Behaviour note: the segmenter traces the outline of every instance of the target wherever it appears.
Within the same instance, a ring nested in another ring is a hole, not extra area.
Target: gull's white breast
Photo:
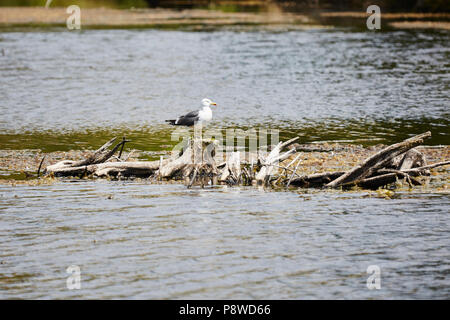
[[[199,120],[202,121],[210,121],[212,118],[212,111],[210,107],[203,107],[203,109],[199,111]]]

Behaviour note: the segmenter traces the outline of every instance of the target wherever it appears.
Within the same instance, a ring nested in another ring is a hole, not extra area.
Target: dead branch
[[[102,163],[106,161],[113,156],[116,151],[128,141],[124,139],[119,143],[111,150],[107,149],[114,144],[114,141],[118,138],[114,137],[97,150],[92,154],[85,159],[78,161],[72,161],[64,160],[57,163],[46,167],[45,173],[58,172],[67,172],[64,170],[59,170],[62,169],[75,168]],[[79,170],[73,170],[77,172]]]
[[[227,159],[225,166],[219,179],[219,181],[225,182],[229,184],[237,184],[240,178],[241,174],[240,152],[232,152]]]
[[[277,146],[275,146],[266,158],[261,160],[262,166],[260,170],[256,175],[256,180],[258,185],[267,183],[271,176],[277,162],[282,161],[289,157],[289,155],[296,151],[292,149],[280,155],[281,150],[288,145],[300,138],[296,137],[285,142],[279,142]]]
[[[395,182],[399,179],[405,179],[411,186],[422,184],[414,176],[425,175],[429,169],[441,166],[449,165],[450,161],[446,161],[428,165],[423,154],[414,148],[423,142],[431,134],[428,132],[387,147],[368,158],[359,165],[346,172],[342,171],[320,173],[302,176],[297,171],[301,162],[299,153],[285,166],[277,163],[290,157],[296,148],[282,153],[283,148],[288,146],[298,138],[279,143],[264,157],[258,157],[259,165],[254,169],[253,160],[248,164],[241,161],[245,155],[245,151],[232,152],[224,163],[217,164],[215,158],[215,148],[216,144],[200,140],[188,141],[183,150],[166,159],[161,158],[155,161],[127,161],[130,155],[124,161],[120,157],[126,142],[125,138],[112,148],[116,138],[110,140],[85,159],[77,161],[63,160],[44,169],[44,173],[59,176],[89,176],[102,178],[107,177],[119,178],[124,177],[152,177],[156,179],[184,179],[188,188],[197,185],[205,186],[206,184],[225,183],[230,185],[251,184],[266,184],[302,187],[307,188],[334,187],[341,186],[346,188],[354,186],[369,189],[376,189]],[[45,156],[39,165],[38,176],[45,158]],[[114,155],[120,148],[119,158]],[[107,161],[115,158],[118,161]]]
[[[44,156],[40,162],[37,173],[37,174],[38,179],[40,175],[40,171],[43,163],[46,157],[46,155],[44,155]]]
[[[403,173],[407,173],[410,175],[415,175],[415,176],[419,175],[423,175],[424,171],[430,169],[442,166],[450,165],[450,161],[443,161],[445,162],[441,162],[424,166],[409,169],[401,170],[397,170]],[[376,172],[382,173],[386,173],[393,172],[393,170],[391,169],[381,169]]]
[[[290,184],[299,166],[302,161],[300,160],[295,167],[292,173],[286,186],[289,187]],[[299,158],[301,154],[299,154],[293,161],[292,163],[294,163]],[[290,163],[288,166],[289,167]]]
[[[326,187],[333,188],[356,181],[361,180],[373,174],[374,172],[383,167],[395,157],[406,152],[411,149],[421,144],[427,138],[431,136],[431,132],[427,132],[408,139],[407,139],[402,142],[395,144],[383,149],[367,159],[363,162],[333,181],[327,184]]]

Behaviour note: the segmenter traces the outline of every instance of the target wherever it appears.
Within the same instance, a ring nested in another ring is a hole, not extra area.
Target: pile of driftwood
[[[129,161],[121,158],[123,149],[126,142],[125,138],[111,149],[117,138],[112,139],[85,159],[78,161],[65,160],[46,167],[43,172],[45,175],[64,176],[86,176],[102,178],[113,178],[117,179],[134,177],[149,178],[156,181],[169,180],[184,180],[187,186],[200,185],[200,186],[220,184],[237,185],[261,185],[309,187],[319,188],[358,187],[370,189],[376,189],[393,183],[400,179],[404,180],[412,186],[422,184],[416,177],[430,174],[429,169],[449,164],[449,161],[427,165],[424,155],[414,148],[423,143],[425,139],[431,136],[431,132],[426,132],[385,148],[371,156],[361,163],[348,171],[318,173],[304,176],[298,173],[299,159],[302,154],[292,144],[298,137],[285,142],[281,142],[269,151],[258,150],[255,161],[248,161],[245,152],[230,152],[227,156],[225,161],[219,163],[215,158],[216,143],[194,140],[189,140],[181,150],[168,158],[157,161]],[[290,157],[294,158],[286,165],[281,165],[282,161]],[[291,144],[289,151],[282,151]],[[114,156],[118,150],[119,154]]]

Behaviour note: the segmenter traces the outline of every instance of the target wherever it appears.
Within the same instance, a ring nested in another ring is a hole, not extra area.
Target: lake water
[[[303,298],[449,298],[450,244],[449,221],[450,198],[448,193],[402,193],[388,201],[366,192],[352,193],[297,191],[272,191],[253,188],[227,188],[186,189],[184,185],[152,185],[146,182],[82,181],[63,181],[50,186],[20,186],[0,185],[0,298]],[[211,128],[256,128],[279,129],[281,139],[299,135],[301,142],[326,141],[349,141],[366,145],[395,142],[412,135],[430,130],[433,136],[429,144],[449,144],[450,32],[354,32],[346,29],[276,32],[220,29],[212,32],[145,30],[92,30],[69,32],[64,29],[0,31],[0,149],[40,149],[45,152],[98,147],[111,137],[125,135],[133,140],[128,147],[157,153],[169,150],[171,129],[163,121],[197,107],[204,96],[219,102]],[[381,268],[381,290],[370,290],[366,287],[367,269],[372,264]],[[66,267],[77,265],[81,270],[81,290],[68,290]]]

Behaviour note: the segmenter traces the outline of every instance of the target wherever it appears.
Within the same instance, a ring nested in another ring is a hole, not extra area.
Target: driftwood
[[[300,187],[313,187],[317,188],[326,187],[349,187],[356,186],[368,189],[374,189],[394,183],[403,178],[411,187],[414,185],[421,185],[421,182],[413,177],[419,176],[430,175],[429,169],[449,164],[450,161],[442,162],[430,165],[426,165],[426,160],[423,154],[416,149],[412,149],[422,143],[425,138],[432,136],[428,131],[426,133],[416,136],[399,143],[390,146],[378,152],[350,170],[346,172],[338,172],[322,173],[299,177],[287,183],[287,186],[292,185]]]
[[[114,143],[117,138],[115,137],[106,143],[86,159],[80,161],[76,161],[69,163],[67,161],[63,162],[63,166],[80,167],[93,164],[97,164],[102,163],[109,159],[117,150],[127,142],[125,139],[114,147],[112,150],[107,149]],[[51,168],[60,165],[58,163],[53,166],[47,167],[47,170],[51,169]]]
[[[401,171],[410,174],[419,174],[425,170],[426,170],[442,166],[449,165],[450,163],[450,161],[443,161],[445,162],[441,162],[433,164],[427,165],[420,167],[403,170]]]
[[[407,152],[404,155],[400,167],[399,165],[399,170],[401,171],[417,167],[420,167],[426,165],[426,160],[423,154],[415,149],[412,149]]]
[[[240,152],[234,152],[229,155],[229,156],[223,169],[219,180],[228,184],[232,185],[239,184],[239,183],[241,179],[241,169],[240,156]]]
[[[307,188],[334,188],[338,187],[347,188],[355,186],[370,189],[376,189],[396,182],[400,179],[405,180],[410,186],[421,185],[420,181],[413,177],[429,175],[429,169],[450,164],[450,160],[427,165],[424,155],[415,148],[422,143],[424,139],[430,137],[431,133],[427,132],[387,147],[376,153],[348,171],[339,171],[302,175],[297,171],[301,162],[302,152],[297,152],[291,161],[286,165],[279,163],[295,153],[299,147],[291,144],[299,138],[294,138],[273,147],[270,153],[258,151],[258,164],[242,162],[245,157],[245,151],[230,152],[225,162],[218,164],[215,158],[216,143],[199,139],[189,140],[183,149],[168,158],[154,161],[128,161],[129,155],[125,160],[121,158],[125,143],[129,141],[124,138],[114,146],[116,138],[110,140],[86,158],[78,161],[64,160],[52,165],[47,166],[43,171],[44,175],[66,176],[90,176],[96,178],[121,178],[134,177],[151,178],[155,180],[184,180],[188,188],[198,184],[203,187],[208,184],[249,185],[253,184],[266,185],[271,184]],[[284,148],[291,149],[283,153]],[[118,150],[120,155],[114,156]],[[40,164],[39,171],[43,163],[43,159]]]
[[[421,185],[421,183],[417,180],[405,173],[397,170],[391,170],[396,172],[379,175],[364,179],[354,182],[346,184],[345,187],[352,186],[356,186],[367,189],[378,189],[379,187],[394,183],[400,178],[404,178],[412,188],[413,185]]]
[[[149,162],[145,161],[131,162],[107,162],[119,148],[121,148],[119,156],[121,156],[125,143],[130,141],[124,139],[110,150],[109,147],[113,145],[116,138],[113,138],[85,159],[78,161],[63,160],[53,165],[47,166],[44,171],[44,174],[52,174],[56,176],[61,176],[65,177],[70,176],[79,176],[92,175],[95,177],[128,177],[132,176],[141,177],[148,177],[154,173],[159,168],[159,164],[157,161]]]
[[[256,181],[258,185],[267,184],[275,168],[274,164],[284,160],[289,157],[289,155],[296,151],[292,149],[280,155],[281,150],[298,139],[297,137],[284,142],[279,142],[266,157],[260,155],[260,162],[262,163],[262,167],[256,176]]]
[[[212,185],[217,183],[217,177],[219,174],[214,158],[215,150],[215,144],[212,142],[206,142],[206,144],[200,139],[195,139],[193,143],[194,159],[194,164],[188,164],[183,171],[184,177],[189,178],[188,186],[189,188],[195,183],[203,187],[209,183]]]
[[[286,169],[291,165],[297,161],[297,164],[294,169],[290,176],[290,177],[287,183],[287,187],[289,187],[289,186],[292,181],[292,180],[296,174],[298,168],[301,162],[299,159],[301,155],[300,152],[288,165]]]
[[[306,187],[312,187],[316,188],[321,187],[330,182],[338,178],[344,174],[346,172],[342,171],[338,171],[340,172],[330,172],[314,174],[300,177],[292,180],[290,184],[295,186],[308,188]]]
[[[140,162],[116,162],[104,163],[96,165],[91,165],[94,176],[101,177],[120,177],[118,176],[127,177],[131,176],[144,177],[148,177],[152,175],[159,167],[159,161],[147,162],[142,161]]]
[[[70,175],[71,170],[75,173],[74,175],[79,174],[80,170],[83,172],[87,170],[87,166],[103,163],[113,156],[116,151],[128,141],[124,139],[119,143],[111,150],[107,149],[112,146],[117,138],[115,136],[92,154],[85,159],[78,161],[72,161],[64,160],[57,163],[49,166],[44,170],[44,174],[48,173],[52,173],[56,175],[65,175],[66,173]],[[94,166],[89,169],[94,169]]]
[[[426,165],[426,160],[424,155],[416,149],[411,149],[405,153],[394,158],[384,167],[389,169],[396,169],[402,171],[423,166]],[[425,169],[419,175],[429,175],[429,171]]]
[[[181,156],[165,164],[163,162],[162,167],[158,168],[158,171],[156,171],[156,175],[161,178],[166,178],[171,177],[175,175],[185,168],[190,164],[192,164],[192,158],[193,154],[191,148],[186,148]]]
[[[431,136],[431,132],[426,132],[426,133],[415,136],[404,141],[390,146],[378,152],[364,161],[364,162],[350,170],[338,178],[327,184],[326,187],[333,188],[346,184],[349,184],[355,181],[358,181],[370,176],[378,170],[382,168],[389,163],[391,163],[393,158],[394,158],[423,143],[423,140]]]
[[[52,168],[47,167],[46,174],[53,174],[56,176],[68,177],[69,176],[94,175],[95,177],[118,176],[116,175],[127,176],[134,176],[147,177],[153,174],[159,167],[159,161],[141,161],[137,162],[109,162],[105,163],[74,167],[68,165],[64,166],[60,165]]]

